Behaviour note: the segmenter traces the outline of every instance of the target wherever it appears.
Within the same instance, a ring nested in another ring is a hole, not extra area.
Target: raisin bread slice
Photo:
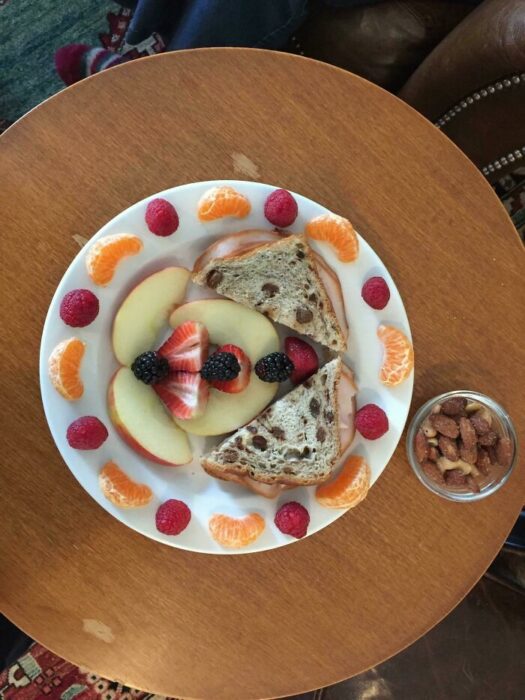
[[[224,441],[209,454],[201,458],[201,463],[206,472],[218,478],[240,482],[247,479],[265,484],[281,484],[289,486],[297,486],[317,484],[328,479],[337,464],[340,454],[338,387],[342,373],[342,362],[339,357],[324,366],[314,375],[265,410],[256,418]]]
[[[274,321],[285,325],[335,351],[344,351],[346,347],[345,335],[339,323],[332,303],[319,274],[313,252],[302,235],[290,235],[276,242],[265,244],[238,256],[212,259],[191,277],[195,283],[212,288],[218,293],[264,314]]]

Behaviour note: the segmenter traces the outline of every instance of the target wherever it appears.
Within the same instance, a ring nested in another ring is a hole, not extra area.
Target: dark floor
[[[424,637],[396,657],[354,678],[334,686],[308,694],[296,696],[296,700],[525,700],[525,552],[507,549],[500,554],[485,576],[458,607],[444,620]],[[0,616],[0,669],[17,658],[25,649],[30,641]]]

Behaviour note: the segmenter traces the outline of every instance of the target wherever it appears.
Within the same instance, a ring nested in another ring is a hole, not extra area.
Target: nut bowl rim
[[[519,442],[517,433],[512,420],[507,411],[493,399],[486,395],[475,391],[465,389],[445,392],[426,401],[416,412],[412,418],[407,432],[406,447],[409,463],[416,476],[423,485],[437,495],[449,501],[468,503],[483,499],[493,494],[507,482],[517,463],[519,451]],[[498,480],[490,483],[478,492],[454,492],[440,486],[427,477],[421,469],[414,452],[414,440],[416,432],[423,418],[436,404],[457,396],[460,396],[483,404],[494,413],[501,422],[511,438],[514,448],[511,464]]]

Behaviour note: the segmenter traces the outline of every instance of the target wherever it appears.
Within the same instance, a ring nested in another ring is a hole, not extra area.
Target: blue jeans
[[[122,4],[134,8],[134,15],[125,40],[135,45],[157,31],[166,42],[168,50],[215,46],[240,46],[273,49],[282,48],[308,15],[309,0],[120,0]],[[324,0],[326,4],[338,7],[372,4],[380,0]]]
[[[134,8],[134,15],[125,39],[131,44],[137,44],[157,31],[164,39],[168,50],[215,46],[240,46],[273,49],[282,48],[308,15],[310,0],[116,0],[125,6]],[[382,0],[320,0],[326,5],[338,8],[374,4]],[[466,0],[477,5],[481,0]]]

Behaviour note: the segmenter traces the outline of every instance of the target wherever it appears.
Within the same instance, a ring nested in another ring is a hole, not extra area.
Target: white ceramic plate
[[[151,538],[172,546],[201,553],[241,553],[267,550],[298,541],[279,532],[273,521],[276,510],[282,503],[292,500],[300,501],[310,512],[309,536],[343,516],[345,511],[322,508],[315,500],[315,487],[304,487],[286,492],[275,500],[268,500],[234,484],[209,477],[199,466],[199,457],[206,447],[218,442],[220,438],[191,438],[195,461],[183,467],[164,467],[142,458],[123,442],[111,424],[106,405],[108,382],[118,366],[111,347],[110,331],[115,313],[128,291],[150,273],[172,264],[191,268],[198,254],[215,239],[225,234],[250,228],[271,228],[263,213],[264,200],[276,188],[265,184],[241,181],[191,183],[167,190],[133,205],[104,226],[79,253],[63,276],[50,305],[42,336],[40,360],[40,379],[43,404],[53,438],[66,464],[83,487],[102,507],[127,526]],[[355,263],[340,263],[329,245],[312,243],[337,273],[341,281],[350,329],[349,348],[344,359],[354,371],[359,389],[358,407],[371,401],[384,407],[391,427],[385,436],[375,441],[366,441],[357,434],[350,451],[364,456],[370,465],[373,484],[387,465],[399,441],[406,421],[413,390],[413,373],[403,384],[393,389],[383,387],[378,378],[383,352],[376,334],[379,323],[393,324],[411,338],[407,316],[399,293],[386,267],[368,244],[360,237],[360,255]],[[94,285],[85,270],[85,254],[92,241],[116,233],[131,233],[142,237],[144,248],[142,253],[122,261],[112,282],[105,288]],[[87,344],[81,370],[85,388],[83,397],[77,402],[67,402],[53,388],[47,373],[48,357],[58,342],[75,335]],[[135,509],[119,509],[103,497],[98,484],[98,471],[111,458],[134,479],[151,487],[155,496],[147,507]],[[208,519],[215,513],[241,515],[258,511],[266,520],[265,532],[251,546],[238,550],[225,550],[212,539],[208,530]],[[241,220],[230,218],[203,224],[197,219],[197,204],[202,194],[213,185],[229,184],[248,197],[252,205],[251,216]],[[100,312],[95,321],[87,328],[70,328],[60,320],[59,307],[64,294],[75,288],[90,288],[100,300]],[[109,438],[97,451],[79,451],[71,448],[65,438],[68,425],[81,415],[96,415],[109,429]],[[179,228],[173,236],[163,238],[150,234],[144,219],[147,202],[157,196],[165,198],[175,206],[180,218]],[[165,536],[155,529],[155,514],[158,506],[169,498],[178,498],[187,503],[192,513],[191,523],[179,536]],[[363,281],[374,275],[382,275],[390,286],[391,298],[384,311],[374,311],[360,298]],[[300,233],[311,218],[327,212],[325,207],[295,193],[300,213],[291,230]],[[189,297],[210,296],[209,290],[203,293],[190,283]],[[167,325],[159,339],[159,345],[170,332]]]

